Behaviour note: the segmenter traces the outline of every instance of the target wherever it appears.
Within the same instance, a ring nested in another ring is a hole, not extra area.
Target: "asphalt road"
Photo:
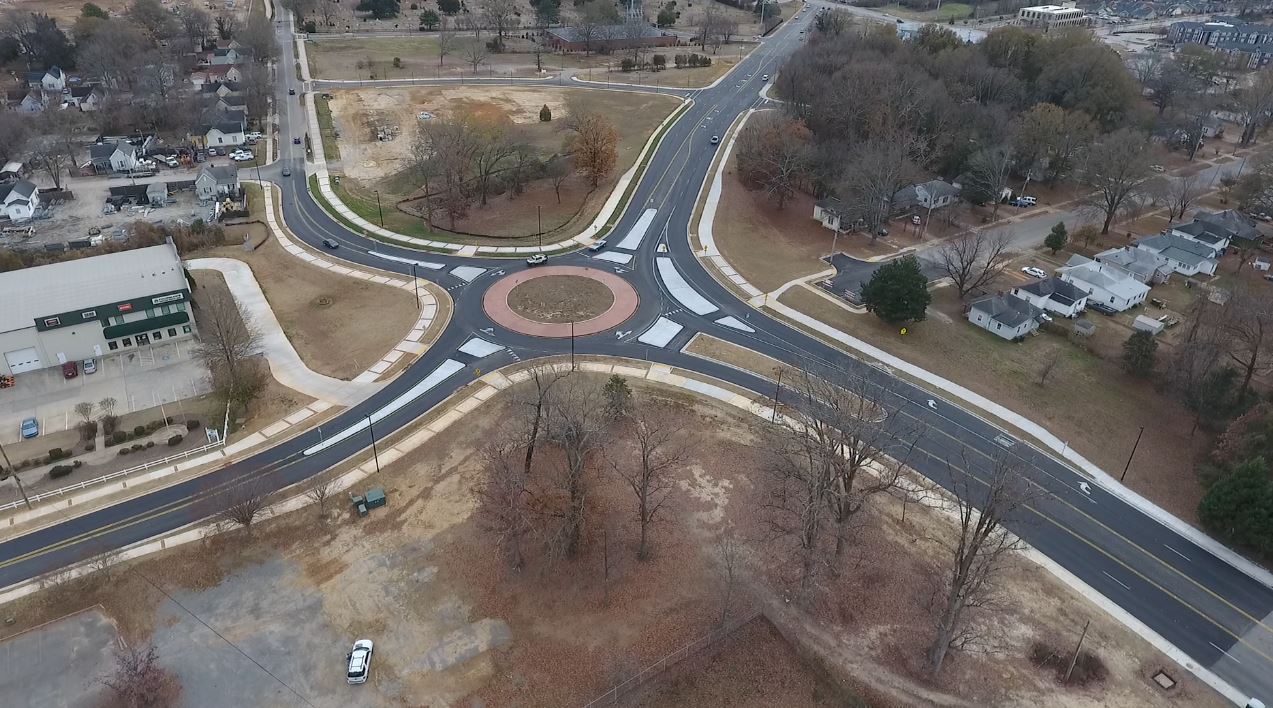
[[[1241,691],[1273,697],[1273,591],[1093,484],[1089,495],[1079,488],[1087,478],[970,412],[881,369],[863,363],[747,306],[705,272],[689,246],[688,228],[695,201],[716,152],[709,137],[723,134],[740,113],[760,103],[761,74],[776,74],[780,60],[803,40],[797,32],[813,19],[807,12],[772,35],[717,87],[689,92],[695,103],[667,133],[610,239],[610,251],[648,209],[656,210],[654,220],[628,266],[597,260],[583,253],[553,257],[553,263],[610,268],[635,286],[642,297],[638,311],[619,329],[576,340],[579,354],[626,356],[680,367],[772,396],[773,382],[678,351],[695,333],[702,332],[740,344],[793,365],[812,362],[862,374],[896,400],[906,424],[922,427],[907,462],[937,483],[948,484],[951,460],[982,476],[995,456],[1011,454],[1040,494],[1010,525],[1022,538]],[[488,319],[481,307],[482,292],[501,275],[526,267],[521,261],[465,258],[406,249],[355,235],[330,218],[306,192],[303,149],[289,140],[306,132],[298,97],[287,95],[287,88],[303,89],[291,71],[293,47],[285,40],[276,102],[280,116],[280,160],[259,171],[280,186],[285,220],[298,237],[317,248],[325,237],[342,243],[332,256],[384,270],[411,273],[411,260],[443,267],[416,267],[416,273],[448,289],[456,304],[453,320],[428,352],[376,395],[316,429],[213,473],[0,544],[0,586],[11,585],[101,553],[197,522],[224,505],[223,488],[248,483],[274,490],[308,478],[370,446],[372,431],[378,438],[407,425],[483,371],[542,356],[568,353],[569,341],[538,339],[503,330]],[[666,257],[700,298],[682,303],[672,296],[655,259]],[[662,319],[683,328],[663,347],[644,344],[636,339]],[[499,352],[479,358],[457,351],[473,335],[503,346]],[[449,272],[459,264],[487,269],[470,282]],[[744,323],[750,332],[718,323],[728,316]],[[292,166],[292,177],[281,178],[282,165]],[[290,36],[290,27],[279,25],[281,40]]]

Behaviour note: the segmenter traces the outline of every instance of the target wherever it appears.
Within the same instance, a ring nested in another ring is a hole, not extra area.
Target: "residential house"
[[[1231,241],[1239,239],[1254,241],[1262,241],[1264,236],[1255,219],[1235,209],[1230,209],[1218,212],[1197,211],[1194,216],[1195,221],[1203,221],[1227,233]]]
[[[1054,276],[1037,280],[1012,288],[1011,294],[1042,310],[1053,312],[1067,318],[1073,318],[1080,314],[1086,306],[1088,293],[1074,285]]]
[[[85,112],[91,112],[99,109],[104,98],[104,94],[100,88],[94,85],[89,86],[80,86],[71,88],[67,102]]]
[[[67,81],[66,75],[59,67],[55,66],[43,71],[28,72],[26,76],[28,86],[33,89],[53,94],[61,94],[66,87]]]
[[[1175,272],[1189,276],[1200,274],[1214,275],[1217,266],[1218,250],[1203,243],[1169,233],[1139,239],[1133,244],[1138,248],[1151,252],[1157,256],[1160,263],[1168,265]]]
[[[197,198],[202,201],[209,201],[220,197],[237,195],[240,190],[237,168],[232,165],[203,167],[195,181],[195,190]]]
[[[212,66],[192,72],[191,81],[197,87],[210,83],[221,83],[230,82],[237,83],[242,81],[242,73],[238,66],[233,64]]]
[[[214,81],[202,84],[199,88],[204,95],[213,94],[219,97],[225,97],[232,94],[239,94],[241,90],[240,86],[234,82]]]
[[[970,305],[967,315],[968,320],[976,325],[1010,341],[1018,341],[1038,328],[1044,312],[1020,297],[1010,295],[992,295],[973,301]]]
[[[1213,251],[1218,258],[1230,244],[1230,234],[1228,230],[1211,223],[1196,218],[1190,223],[1176,225],[1170,228],[1169,233],[1201,245]]]
[[[1073,255],[1065,267],[1056,270],[1061,279],[1088,293],[1088,305],[1098,303],[1118,311],[1122,311],[1139,304],[1143,303],[1150,290],[1149,286],[1138,281],[1121,268],[1101,263],[1079,255]]]
[[[841,224],[841,219],[845,212],[844,203],[833,197],[816,200],[812,216],[826,228],[836,231],[842,231],[846,230]]]
[[[97,173],[120,172],[131,172],[137,168],[140,155],[137,146],[123,140],[114,142],[97,143],[89,146],[90,159],[94,169]]]
[[[913,208],[932,209],[938,209],[949,205],[957,201],[960,190],[959,186],[940,180],[932,180],[921,184],[908,187],[898,191],[893,198],[893,207],[895,212],[907,211]]]
[[[245,59],[234,46],[233,47],[218,48],[209,53],[208,62],[211,66],[233,65],[238,64]]]
[[[203,126],[205,132],[200,136],[193,136],[202,139],[203,143],[202,147],[212,147],[244,144],[246,140],[243,123],[236,121],[223,121]]]
[[[32,114],[41,112],[46,108],[46,104],[42,94],[37,91],[33,90],[26,93],[26,94],[16,106],[16,110],[20,112]]]
[[[1119,248],[1114,248],[1095,254],[1095,261],[1122,269],[1138,281],[1151,286],[1169,281],[1172,269],[1159,261],[1155,254],[1130,246]]]
[[[23,162],[19,161],[8,161],[0,169],[0,182],[15,182],[23,178],[27,171],[26,170]]]
[[[0,214],[15,222],[22,222],[31,219],[40,205],[40,196],[35,184],[28,180],[21,180],[15,183],[0,185]]]

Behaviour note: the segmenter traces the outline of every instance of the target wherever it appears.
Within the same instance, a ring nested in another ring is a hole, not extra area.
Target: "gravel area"
[[[614,295],[604,284],[591,279],[577,276],[558,275],[535,278],[518,285],[509,293],[508,304],[513,311],[522,316],[535,321],[550,323],[564,323],[588,320],[607,311],[614,302]]]

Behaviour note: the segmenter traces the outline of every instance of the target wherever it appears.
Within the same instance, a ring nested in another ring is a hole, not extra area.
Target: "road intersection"
[[[221,490],[252,480],[274,490],[302,481],[361,452],[372,439],[405,428],[482,372],[575,350],[579,355],[627,357],[676,367],[769,396],[774,394],[773,381],[680,351],[695,334],[710,334],[794,366],[811,364],[853,371],[893,397],[906,425],[924,429],[907,462],[938,484],[949,485],[949,461],[966,459],[974,476],[989,471],[993,457],[1006,454],[1019,458],[1026,477],[1043,492],[1011,528],[1029,544],[1178,649],[1182,657],[1236,689],[1226,696],[1273,696],[1273,589],[1023,439],[921,386],[855,358],[744,303],[705,269],[688,240],[695,203],[717,153],[710,136],[724,134],[737,116],[764,102],[762,74],[776,74],[780,60],[798,46],[813,14],[808,12],[775,32],[716,86],[687,92],[694,102],[664,136],[602,252],[555,255],[551,265],[592,267],[616,274],[640,294],[634,314],[611,329],[573,340],[532,336],[503,328],[488,315],[482,301],[492,284],[527,267],[519,260],[467,257],[414,250],[352,233],[309,194],[303,146],[291,142],[306,133],[308,123],[291,89],[306,89],[292,73],[293,35],[290,19],[277,24],[283,54],[275,104],[280,107],[279,160],[259,171],[280,190],[283,219],[297,238],[318,249],[325,238],[341,243],[337,257],[368,267],[426,278],[451,292],[455,314],[429,350],[399,376],[325,425],[209,474],[0,543],[0,587],[12,585],[99,554],[192,524],[216,512]]]

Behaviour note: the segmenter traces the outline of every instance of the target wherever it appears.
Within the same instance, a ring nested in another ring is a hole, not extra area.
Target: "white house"
[[[80,86],[71,88],[68,101],[72,105],[78,107],[81,111],[88,112],[96,111],[100,108],[104,95],[98,86]]]
[[[1043,310],[1056,313],[1067,318],[1073,318],[1080,314],[1086,306],[1088,293],[1074,285],[1054,276],[1034,281],[1013,288],[1011,294]]]
[[[940,180],[931,180],[924,183],[901,189],[894,195],[893,202],[894,211],[903,211],[916,207],[926,209],[939,209],[957,201],[960,190],[959,186]]]
[[[1169,281],[1172,270],[1169,266],[1160,263],[1156,255],[1150,252],[1130,246],[1119,248],[1112,248],[1094,255],[1095,260],[1102,263],[1120,268],[1137,280],[1151,286]]]
[[[66,86],[67,77],[59,67],[54,66],[44,71],[28,72],[27,77],[27,83],[32,88],[41,90],[45,92],[60,94]]]
[[[202,201],[208,201],[219,197],[237,194],[240,188],[237,168],[229,164],[229,166],[211,166],[203,168],[195,181],[195,189],[197,198]]]
[[[1207,247],[1219,254],[1231,243],[1231,234],[1225,230],[1207,222],[1195,218],[1193,222],[1173,226],[1169,233],[1173,235],[1189,240]]]
[[[832,198],[826,198],[815,202],[813,213],[813,218],[819,221],[825,228],[838,231],[846,230],[841,227],[841,215],[843,212],[843,205],[838,199]]]
[[[16,111],[30,114],[42,112],[46,107],[41,94],[36,91],[29,91],[17,105]]]
[[[1013,295],[991,295],[972,302],[967,313],[968,320],[976,325],[1010,341],[1017,341],[1038,328],[1043,311],[1026,301]]]
[[[1121,268],[1091,260],[1079,255],[1071,256],[1066,266],[1056,270],[1060,279],[1075,286],[1088,294],[1088,307],[1096,303],[1117,311],[1122,311],[1144,302],[1150,287],[1134,278]]]
[[[1152,253],[1158,258],[1160,263],[1169,267],[1175,272],[1188,276],[1200,274],[1214,275],[1217,267],[1218,250],[1206,244],[1169,233],[1139,239],[1133,244],[1138,248]]]
[[[40,205],[40,199],[38,190],[34,184],[28,180],[21,180],[15,183],[0,185],[0,213],[7,217],[14,222],[21,222],[31,219]]]
[[[213,66],[232,65],[240,63],[243,58],[234,46],[226,48],[218,48],[209,53],[208,60],[209,64]]]
[[[139,158],[137,146],[124,141],[100,143],[89,146],[90,158],[94,167],[97,172],[131,172],[137,168]]]
[[[245,143],[246,139],[242,123],[231,121],[224,121],[208,126],[204,136],[205,146],[212,147],[230,145],[240,145]]]

